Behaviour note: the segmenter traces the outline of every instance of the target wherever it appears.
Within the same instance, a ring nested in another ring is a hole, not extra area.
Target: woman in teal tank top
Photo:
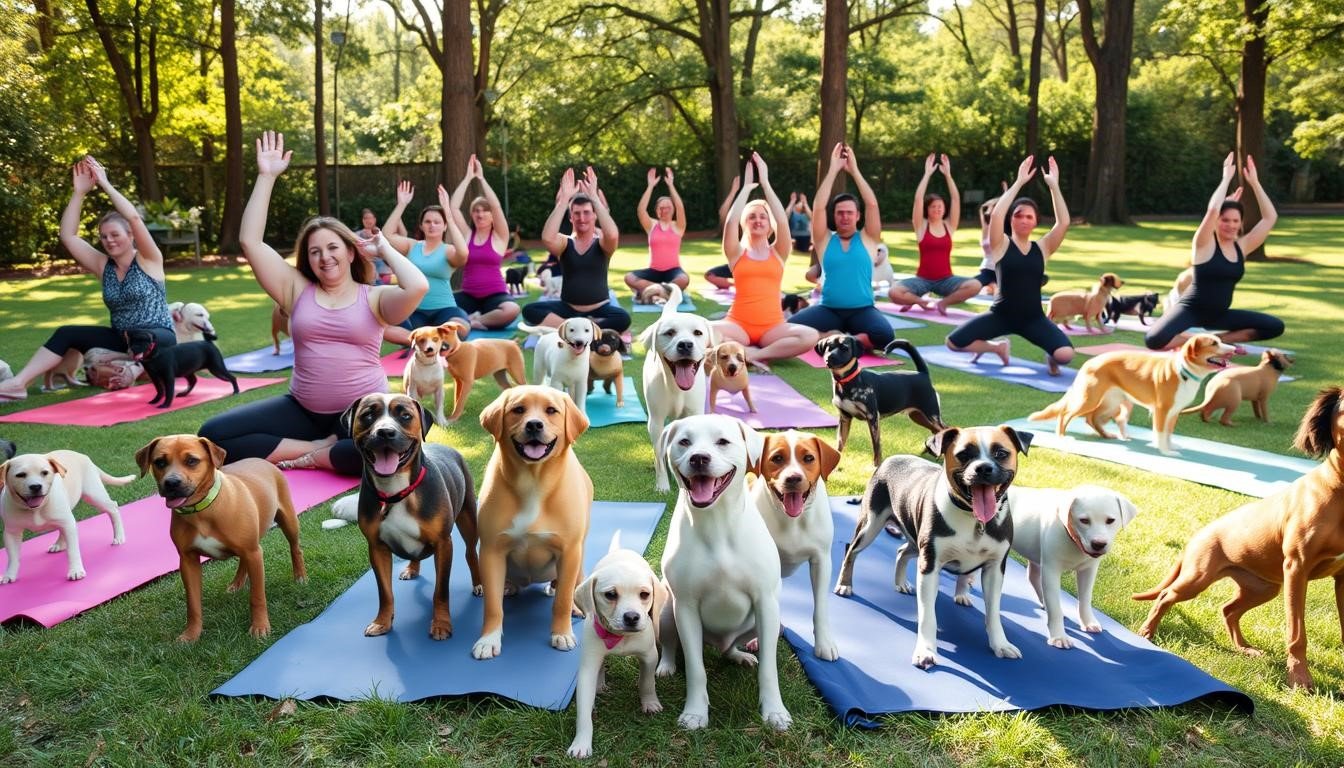
[[[452,272],[466,265],[468,250],[465,237],[446,212],[451,207],[450,194],[440,185],[438,189],[440,204],[426,206],[419,216],[419,240],[386,234],[394,222],[399,224],[403,211],[414,197],[414,187],[407,181],[401,181],[397,189],[397,204],[384,227],[384,233],[389,243],[423,273],[429,281],[429,291],[409,318],[399,326],[389,326],[383,335],[387,341],[405,346],[410,344],[409,332],[415,328],[452,322],[461,326],[460,336],[465,338],[471,330],[470,318],[456,303],[451,283]]]

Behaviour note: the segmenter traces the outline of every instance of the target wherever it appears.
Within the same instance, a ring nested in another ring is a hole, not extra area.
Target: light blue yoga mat
[[[1204,698],[1250,715],[1255,707],[1250,697],[1130,632],[1126,627],[1097,612],[1104,633],[1089,634],[1078,627],[1076,599],[1065,590],[1061,601],[1072,650],[1048,646],[1045,616],[1020,564],[1010,558],[1000,607],[1006,638],[1022,652],[1022,659],[998,659],[987,645],[980,577],[976,577],[971,606],[959,606],[952,601],[956,577],[943,572],[936,606],[938,664],[926,671],[910,664],[917,624],[915,595],[895,592],[892,575],[897,550],[905,540],[882,534],[857,557],[853,574],[854,596],[844,598],[827,591],[831,626],[841,657],[832,663],[813,656],[812,593],[806,565],[784,580],[780,606],[785,638],[793,647],[807,675],[831,709],[847,724],[875,728],[877,715],[909,711],[948,713],[1031,710],[1060,705],[1099,710],[1170,706]],[[835,531],[829,585],[833,585],[861,507],[833,497],[831,501]],[[911,562],[910,578],[913,585],[916,567]]]
[[[633,312],[642,313],[661,313],[663,309],[663,305],[655,304],[642,304],[634,301],[632,297],[631,303]],[[689,296],[683,293],[683,298],[681,303],[678,307],[678,311],[683,312],[692,313],[696,312],[696,306]]]
[[[887,313],[882,313],[882,315],[889,325],[894,330],[902,330],[923,328],[927,325],[924,323],[915,321]]]
[[[632,376],[626,375],[624,379],[623,407],[617,408],[615,387],[610,395],[605,393],[600,382],[595,385],[592,393],[587,396],[585,410],[590,422],[590,429],[623,423],[647,423],[648,416],[640,401],[639,391]]]
[[[1043,421],[1013,420],[1008,425],[1034,433],[1032,448],[1044,447],[1113,462],[1164,475],[1262,498],[1284,489],[1303,474],[1317,466],[1317,462],[1204,439],[1180,435],[1180,420],[1171,444],[1181,455],[1174,457],[1164,456],[1150,445],[1154,435],[1150,429],[1130,425],[1127,429],[1130,441],[1107,440],[1097,436],[1082,418],[1076,418],[1069,425],[1066,436],[1061,438],[1055,434],[1055,420]],[[1112,424],[1108,431],[1116,432]]]
[[[468,337],[471,340],[482,338],[508,339],[514,337],[518,331],[519,320],[516,318],[509,325],[499,329],[472,329]]]
[[[264,348],[231,356],[224,359],[225,366],[230,371],[236,373],[256,373],[276,371],[292,368],[294,361],[294,354],[292,338],[283,338],[280,344],[280,355],[274,354],[274,346],[268,346]]]
[[[540,708],[563,710],[568,706],[575,688],[580,649],[562,652],[550,647],[550,618],[552,601],[537,584],[504,601],[503,654],[489,661],[477,661],[470,652],[479,635],[483,616],[482,599],[473,596],[460,538],[454,530],[455,548],[449,600],[455,632],[448,640],[434,641],[428,635],[434,572],[432,558],[422,562],[421,578],[404,582],[396,578],[404,563],[398,559],[392,566],[396,616],[392,631],[380,637],[363,637],[364,628],[377,612],[376,582],[370,570],[317,617],[283,637],[211,695],[309,699],[328,697],[346,701],[375,699],[408,702],[436,696],[494,694]],[[613,535],[619,531],[621,546],[643,552],[664,510],[664,503],[594,502],[584,554],[584,573],[588,573],[608,550]],[[354,528],[336,535],[360,536]]]
[[[918,346],[920,353],[927,363],[1016,384],[1024,385],[1048,392],[1064,393],[1073,381],[1076,371],[1062,365],[1058,376],[1050,376],[1046,365],[1011,356],[1009,366],[1004,366],[998,357],[992,353],[984,353],[976,363],[971,362],[972,354],[964,352],[955,352],[940,345]],[[1015,338],[1016,343],[1025,345],[1024,341]]]

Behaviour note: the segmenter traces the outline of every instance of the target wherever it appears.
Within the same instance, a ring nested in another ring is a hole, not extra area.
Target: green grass
[[[173,642],[185,619],[178,577],[168,576],[52,629],[8,627],[0,635],[0,765],[146,765],[321,764],[564,765],[575,714],[545,712],[487,699],[419,703],[299,703],[292,715],[277,711],[275,701],[206,698],[282,634],[313,617],[367,569],[366,549],[354,530],[321,531],[326,505],[300,518],[311,581],[302,587],[288,581],[284,549],[274,534],[267,538],[271,640],[248,638],[245,596],[224,594],[232,564],[205,565],[205,636],[190,647]],[[1278,601],[1250,613],[1243,625],[1248,638],[1267,652],[1259,659],[1232,652],[1218,610],[1231,593],[1225,582],[1168,614],[1157,642],[1256,699],[1253,719],[1202,705],[1102,714],[1065,711],[937,717],[894,715],[876,733],[843,728],[818,698],[790,650],[778,654],[784,699],[796,720],[787,734],[763,730],[758,719],[754,673],[710,660],[712,726],[689,734],[674,725],[684,698],[684,677],[658,682],[663,714],[639,716],[634,660],[614,658],[596,714],[595,764],[624,765],[937,765],[1344,765],[1344,710],[1335,699],[1344,682],[1340,627],[1329,584],[1313,582],[1308,605],[1309,660],[1318,686],[1310,692],[1284,688],[1283,609]],[[1245,407],[1231,429],[1182,418],[1176,432],[1287,453],[1297,420],[1318,388],[1338,382],[1337,330],[1344,321],[1344,219],[1286,219],[1269,240],[1273,262],[1252,264],[1237,293],[1237,306],[1267,310],[1285,319],[1289,332],[1277,343],[1298,353],[1297,381],[1280,387],[1271,404],[1271,424],[1254,423]],[[1149,607],[1128,597],[1157,583],[1194,530],[1246,500],[1228,492],[1040,448],[1021,463],[1025,486],[1099,482],[1131,496],[1142,511],[1100,569],[1096,608],[1132,628],[1140,623]],[[1102,271],[1115,271],[1128,281],[1126,291],[1164,290],[1189,255],[1190,220],[1130,228],[1077,228],[1050,267],[1050,290],[1087,286]],[[0,283],[0,354],[17,369],[59,323],[107,322],[93,278],[78,276]],[[194,431],[205,418],[243,401],[283,391],[277,386],[142,421],[104,429],[0,424],[0,433],[30,452],[66,447],[88,453],[114,474],[134,471],[133,452],[157,435]],[[269,344],[269,304],[245,267],[170,271],[170,298],[207,303],[227,355]],[[650,449],[643,425],[620,425],[584,436],[577,446],[601,499],[661,500],[652,490]],[[992,423],[1023,415],[1052,401],[1053,395],[935,368],[934,375],[950,424]],[[860,493],[869,473],[867,431],[859,430],[830,486],[833,494]],[[461,450],[479,478],[492,443],[470,418],[432,436]],[[777,372],[829,411],[829,376],[793,360],[776,364]],[[926,434],[905,419],[883,421],[886,451],[917,452]],[[716,242],[696,241],[687,245],[687,267],[696,277],[720,261]],[[963,274],[978,264],[970,231],[959,237],[957,266]],[[914,261],[907,233],[889,233],[898,270]],[[619,288],[621,271],[643,265],[638,248],[619,253],[611,284]],[[153,493],[148,479],[111,491],[122,502]],[[933,326],[906,334],[916,344],[940,343],[948,328]],[[467,411],[475,415],[498,391],[488,383],[474,389]],[[25,407],[81,396],[81,392],[34,395]],[[657,564],[667,529],[663,520],[647,558]],[[802,258],[786,274],[786,284],[802,287]],[[1140,343],[1138,334],[1118,333],[1113,340]],[[656,316],[635,314],[636,331]],[[1034,355],[1018,340],[1017,354]],[[702,313],[720,309],[699,301]]]

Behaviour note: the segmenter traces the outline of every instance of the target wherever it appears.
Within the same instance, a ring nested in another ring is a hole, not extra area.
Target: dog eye
[[[559,409],[553,406],[548,406],[545,412],[549,415],[556,415],[559,413]]]
[[[771,461],[775,464],[780,464],[784,463],[785,459],[782,454],[777,454],[771,457]]]
[[[678,445],[682,447],[688,447],[691,445],[691,441],[688,437],[683,437],[678,441]]]
[[[1091,524],[1090,518],[1083,517],[1085,518],[1080,518],[1079,521],[1082,525],[1090,525],[1090,522]]]
[[[646,600],[650,598],[651,593],[647,590],[641,590],[640,595],[640,600]]]
[[[511,412],[517,415],[520,415],[524,413],[526,409],[526,407],[522,405],[518,405],[513,408]]]
[[[605,598],[610,601],[616,601],[618,598],[618,591],[614,590],[609,590],[603,593]]]
[[[193,455],[186,458],[184,462],[188,467],[194,467],[201,462],[200,458]]]
[[[163,468],[167,466],[169,462],[165,457],[159,456],[161,457],[156,457],[153,461],[153,465],[158,468]]]
[[[1002,460],[1007,459],[1010,455],[1008,451],[1002,448],[996,448],[992,454],[994,458],[998,460]]]
[[[1114,524],[1115,520],[1113,517],[1108,517],[1105,521],[1107,525],[1111,525]]]
[[[728,439],[720,437],[716,442],[716,446],[723,447],[730,445],[730,441]]]
[[[811,454],[806,454],[803,458],[803,463],[812,463],[816,461],[816,457]]]

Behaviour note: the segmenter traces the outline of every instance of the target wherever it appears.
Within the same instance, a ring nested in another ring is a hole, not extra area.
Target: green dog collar
[[[223,481],[223,473],[216,469],[214,481],[210,490],[202,500],[192,505],[185,505],[174,509],[174,514],[185,515],[189,515],[197,513],[209,507],[216,499],[222,487]]]

